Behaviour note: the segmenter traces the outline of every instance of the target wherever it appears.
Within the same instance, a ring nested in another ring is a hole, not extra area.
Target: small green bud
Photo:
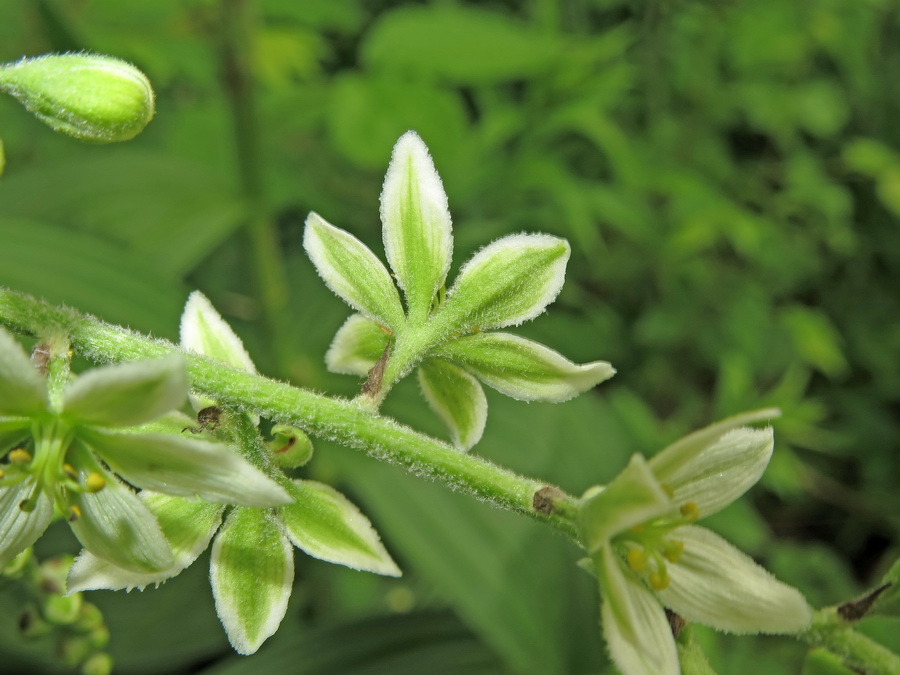
[[[110,675],[113,671],[113,662],[112,658],[109,654],[102,652],[94,654],[83,663],[81,670],[82,675]]]
[[[0,576],[5,576],[13,578],[17,578],[21,577],[32,558],[34,550],[30,547],[20,553],[9,562],[4,567],[0,568]]]
[[[52,626],[43,618],[39,609],[34,604],[30,604],[23,609],[18,620],[18,628],[23,638],[28,639],[36,639],[45,636],[52,630]]]
[[[28,110],[56,131],[84,140],[104,143],[129,140],[142,131],[155,114],[154,93],[146,76],[133,66],[121,60],[105,56],[86,54],[63,54],[28,58],[0,67],[0,89],[19,99]]]
[[[71,636],[60,640],[57,646],[58,657],[64,664],[70,668],[76,668],[86,660],[93,650],[88,640],[81,637]]]
[[[76,623],[71,627],[75,630],[81,633],[88,633],[103,625],[103,616],[100,610],[93,603],[83,602],[80,613]]]
[[[68,625],[72,624],[78,620],[81,612],[82,598],[80,592],[69,596],[55,595],[48,595],[43,601],[43,614],[47,621],[57,625]]]
[[[307,435],[299,429],[288,425],[277,425],[272,428],[273,439],[268,443],[268,447],[276,464],[283,468],[296,468],[304,465],[309,462],[313,454],[313,444]]]

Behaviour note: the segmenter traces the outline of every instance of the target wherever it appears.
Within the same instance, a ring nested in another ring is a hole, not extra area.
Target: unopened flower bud
[[[146,76],[133,66],[116,58],[87,54],[64,54],[28,58],[0,67],[0,89],[18,98],[28,110],[56,131],[84,140],[104,143],[129,140],[142,131],[155,114],[154,93]]]
[[[82,597],[80,593],[76,593],[68,596],[56,595],[54,594],[46,596],[43,602],[43,614],[47,621],[57,625],[68,625],[72,624],[78,620],[81,612],[82,601]]]
[[[82,664],[81,671],[82,675],[110,675],[113,671],[113,662],[112,658],[109,654],[102,652],[94,654],[90,657]]]
[[[288,425],[277,425],[272,428],[273,439],[267,444],[277,465],[284,468],[294,468],[302,466],[311,459],[313,452],[313,444],[307,435],[299,429]]]

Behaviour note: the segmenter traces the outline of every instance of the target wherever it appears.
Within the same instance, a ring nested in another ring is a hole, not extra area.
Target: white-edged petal
[[[160,572],[173,565],[173,555],[156,519],[150,511],[131,489],[92,459],[87,451],[80,448],[78,466],[82,472],[82,482],[87,472],[96,472],[104,477],[106,485],[98,492],[69,492],[68,502],[80,511],[80,515],[69,523],[80,543],[95,555],[121,567],[140,572]]]
[[[417,321],[423,320],[430,310],[433,298],[446,279],[452,256],[452,229],[446,194],[427,148],[421,138],[412,130],[400,137],[394,148],[381,195],[380,213],[383,226],[383,238],[387,259],[400,286],[404,290],[410,315]]]
[[[240,339],[203,294],[199,291],[193,291],[189,296],[182,314],[180,324],[180,346],[186,350],[252,373],[256,372],[253,362]]]
[[[288,503],[292,500],[284,489],[228,446],[201,440],[162,434],[107,433],[93,430],[83,430],[81,438],[103,458],[111,468],[138,487],[177,496],[191,497],[198,496],[208,501],[257,507],[274,506]]]
[[[774,446],[773,428],[758,429],[741,426],[726,433],[671,474],[656,474],[659,481],[674,492],[673,499],[679,505],[689,502],[696,503],[701,519],[722,509],[740,497],[759,480],[770,460]]]
[[[359,314],[352,314],[336,333],[325,356],[325,362],[329,372],[366,376],[382,355],[390,337],[376,322]]]
[[[600,492],[590,497],[582,504],[579,521],[582,544],[590,554],[597,550],[615,535],[631,527],[674,511],[676,506],[657,481],[643,457],[636,453],[622,472]]]
[[[454,446],[463,451],[469,451],[481,438],[487,421],[487,401],[482,387],[474,377],[457,366],[440,358],[428,358],[421,363],[417,373],[422,393],[429,405],[448,427]]]
[[[659,593],[662,602],[687,619],[733,633],[793,633],[807,629],[811,620],[811,611],[806,601],[799,591],[779,581],[749,557],[709,530],[695,526],[684,526],[674,531],[670,538],[684,542],[684,551],[679,561],[668,566],[671,583],[667,589]]]
[[[41,376],[17,341],[4,329],[0,326],[0,416],[31,416],[44,410],[47,405],[47,389],[45,379]]]
[[[11,449],[30,435],[31,427],[32,422],[30,418],[14,418],[0,420],[0,459]]]
[[[138,496],[156,517],[171,548],[174,560],[172,565],[163,571],[155,573],[145,573],[124,569],[98,557],[85,550],[76,558],[69,572],[67,583],[67,593],[99,589],[116,590],[137,588],[141,590],[151,584],[157,585],[175,576],[192,564],[207,547],[220,524],[224,507],[191,500],[144,491]]]
[[[693,432],[672,443],[649,460],[650,465],[656,476],[669,476],[674,474],[687,464],[696,456],[730,430],[755,422],[772,419],[780,416],[780,410],[776,408],[767,408],[733,416]]]
[[[162,359],[104,366],[86,371],[65,388],[63,402],[63,415],[69,422],[110,427],[124,427],[137,425],[151,420],[182,405],[187,398],[188,380],[184,362],[180,356],[174,355]]]
[[[33,480],[26,480],[16,485],[0,488],[0,570],[17,555],[37,541],[51,522],[53,515],[53,504],[49,497],[42,493],[37,498],[34,509],[29,512],[22,511],[18,506],[30,497],[35,487]]]
[[[494,332],[465,336],[445,343],[439,347],[437,354],[457,362],[487,385],[517,400],[530,401],[560,402],[568,400],[615,375],[615,370],[608,362],[600,361],[584,364],[576,364],[555,351],[537,342],[513,334]]]
[[[517,325],[538,316],[556,297],[563,285],[570,248],[567,240],[544,234],[517,234],[503,237],[480,250],[463,266],[438,315],[449,332],[468,332],[474,329],[486,329]]]
[[[210,570],[210,579],[217,612],[232,646],[240,654],[253,654],[277,629],[285,615],[294,577],[293,549],[268,510],[260,509],[235,508],[228,516],[213,543]]]
[[[387,269],[368,247],[351,234],[326,222],[322,217],[313,212],[308,216],[304,233],[303,245],[318,273],[332,291],[360,313],[396,331],[405,324],[405,318],[397,289]]]
[[[278,513],[287,534],[294,545],[313,557],[359,570],[390,576],[400,576],[401,572],[384,547],[370,521],[346,497],[329,486],[313,481],[297,480],[293,482],[292,496],[296,499],[294,504],[279,508]]]
[[[596,555],[596,572],[603,598],[601,612],[604,636],[614,662],[624,675],[677,675],[680,671],[676,647],[669,623],[662,608],[653,593],[640,581],[633,578],[622,566],[616,555],[607,543]]]

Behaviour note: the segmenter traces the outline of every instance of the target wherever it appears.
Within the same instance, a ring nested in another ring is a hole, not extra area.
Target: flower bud
[[[304,465],[311,459],[313,452],[312,442],[304,432],[294,427],[287,425],[277,425],[272,428],[273,439],[268,443],[268,447],[276,464],[283,468],[296,468]]]
[[[0,67],[0,89],[19,99],[28,110],[56,131],[84,140],[104,143],[129,140],[142,131],[155,114],[154,93],[146,76],[133,66],[116,58],[87,54],[63,54],[28,58]]]

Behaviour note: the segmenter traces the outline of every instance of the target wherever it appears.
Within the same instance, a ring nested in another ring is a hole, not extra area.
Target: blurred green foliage
[[[170,4],[154,0],[8,0],[0,4],[0,59],[85,48],[133,61],[148,74],[158,93],[158,116],[140,137],[122,147],[95,147],[54,136],[9,99],[0,101],[6,168],[0,184],[0,283],[174,340],[186,291],[199,287],[235,325],[263,372],[321,390],[351,395],[360,383],[325,373],[322,355],[348,310],[317,279],[300,246],[303,218],[313,209],[379,250],[378,193],[393,141],[413,127],[429,145],[451,201],[459,262],[496,236],[516,231],[548,232],[569,238],[574,247],[566,288],[549,313],[523,330],[576,360],[609,359],[620,374],[591,395],[561,405],[522,404],[491,396],[487,434],[475,452],[575,492],[612,477],[634,451],[653,453],[680,434],[731,412],[780,405],[775,458],[761,485],[745,500],[711,519],[711,525],[822,605],[843,601],[878,579],[900,551],[900,421],[900,126],[900,5],[893,0],[731,0],[525,0],[401,2],[394,0],[196,0]],[[365,508],[407,574],[399,581],[379,579],[303,559],[285,626],[255,658],[232,656],[214,616],[202,560],[187,574],[143,595],[94,594],[90,600],[105,610],[120,673],[255,672],[268,669],[323,673],[509,672],[583,673],[607,670],[592,583],[574,566],[578,551],[542,528],[336,447],[322,443],[305,473],[340,486]],[[799,672],[806,650],[786,638],[738,638],[697,631],[714,667],[724,673]],[[286,302],[274,313],[261,304],[245,226],[256,218],[274,225],[288,278]],[[0,586],[0,650],[8,667],[53,673],[52,658],[13,640],[14,595]],[[407,382],[390,399],[385,412],[439,436],[441,428]],[[61,532],[44,547],[75,550]],[[243,88],[228,54],[253,81]],[[879,634],[896,650],[897,634]]]

